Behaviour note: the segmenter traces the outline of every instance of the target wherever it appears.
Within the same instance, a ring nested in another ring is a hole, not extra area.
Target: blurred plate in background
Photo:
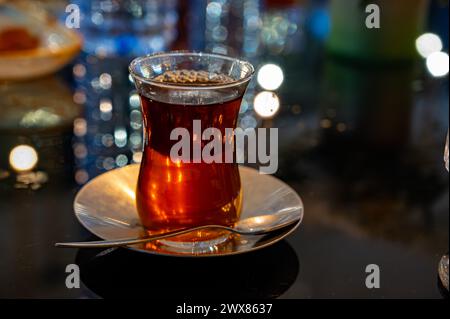
[[[48,15],[31,4],[26,5],[20,1],[18,6],[7,3],[0,3],[0,80],[21,80],[33,78],[52,73],[60,69],[79,53],[82,45],[82,39],[78,34],[70,29],[66,28]]]

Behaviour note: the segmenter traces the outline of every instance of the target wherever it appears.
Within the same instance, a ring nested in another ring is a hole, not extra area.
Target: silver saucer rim
[[[181,253],[172,253],[139,248],[137,245],[127,246],[121,247],[126,249],[155,256],[160,256],[178,258],[208,258],[234,256],[254,252],[271,246],[284,239],[297,230],[303,221],[304,215],[304,206],[303,201],[298,193],[289,185],[283,181],[271,175],[266,175],[264,176],[281,182],[281,183],[294,194],[299,203],[299,213],[300,217],[298,222],[287,228],[285,232],[261,245],[242,250],[212,254],[198,254],[185,252]],[[80,224],[90,233],[104,240],[109,240],[100,234],[88,227],[77,211],[76,206],[79,201],[79,199],[83,194],[91,183],[101,178],[105,178],[106,175],[115,174],[119,170],[128,169],[132,166],[140,166],[139,162],[111,170],[95,177],[85,184],[82,187],[77,193],[73,202],[73,208],[74,214]],[[251,173],[256,173],[259,175],[258,170],[247,166],[239,165],[239,170],[241,171],[246,170]],[[266,236],[258,236],[262,238]]]

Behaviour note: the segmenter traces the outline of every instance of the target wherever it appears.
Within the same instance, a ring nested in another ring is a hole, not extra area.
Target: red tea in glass
[[[208,128],[216,128],[221,132],[222,151],[230,141],[227,137],[225,129],[235,129],[242,97],[253,72],[253,67],[248,63],[220,55],[196,53],[168,53],[138,58],[131,63],[130,69],[140,96],[144,122],[144,149],[136,193],[137,208],[142,223],[149,233],[154,234],[185,228],[213,224],[231,226],[239,219],[242,195],[238,165],[234,162],[229,163],[224,160],[210,163],[205,161],[193,152],[195,142],[202,150],[209,140],[203,140],[194,127],[194,121],[200,121],[202,131]],[[171,149],[178,140],[170,140],[171,132],[177,128],[186,129],[189,134],[190,150],[189,161],[173,160],[170,155]],[[220,237],[223,233],[211,230],[192,233],[171,239],[171,243],[178,242],[194,243],[199,242],[210,242]]]

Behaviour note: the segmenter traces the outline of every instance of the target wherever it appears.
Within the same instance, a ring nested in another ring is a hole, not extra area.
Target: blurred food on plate
[[[26,50],[35,49],[39,46],[40,42],[39,38],[29,32],[26,28],[20,27],[12,27],[0,30],[0,53],[6,51]]]
[[[0,4],[0,80],[23,80],[38,77],[56,72],[72,60],[81,50],[82,42],[81,35],[57,22],[55,18],[41,7],[32,2],[26,1],[2,1]]]

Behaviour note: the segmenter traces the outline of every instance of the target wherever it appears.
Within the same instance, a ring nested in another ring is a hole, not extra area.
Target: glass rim
[[[255,68],[250,62],[218,53],[210,53],[191,51],[170,51],[168,52],[162,52],[145,55],[136,58],[131,61],[128,68],[129,72],[133,79],[137,79],[144,83],[156,86],[170,89],[187,90],[207,90],[228,88],[240,85],[249,81],[255,73]],[[201,56],[218,58],[240,64],[247,65],[250,71],[246,76],[241,79],[235,80],[226,83],[200,86],[201,85],[183,85],[159,82],[149,78],[140,75],[135,71],[134,67],[146,60],[161,57],[165,57],[168,56],[194,56],[203,57]]]

